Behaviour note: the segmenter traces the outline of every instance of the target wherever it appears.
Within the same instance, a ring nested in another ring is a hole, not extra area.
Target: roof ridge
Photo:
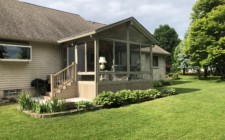
[[[78,14],[66,11],[61,10],[48,7],[47,7],[40,5],[35,4],[24,1],[18,0],[14,0],[20,2],[21,3],[34,6],[43,8],[51,10],[60,12],[74,15],[81,17],[85,20],[87,21],[89,21],[83,18],[83,17]]]

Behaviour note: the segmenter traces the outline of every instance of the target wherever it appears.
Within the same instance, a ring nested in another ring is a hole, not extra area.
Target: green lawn
[[[197,80],[192,77],[187,76],[178,81],[173,81],[174,85],[172,87],[176,88],[178,92],[183,94],[176,95],[138,104],[112,109],[105,109],[97,111],[67,116],[44,119],[35,119],[23,114],[16,110],[16,105],[0,106],[0,140],[9,139],[75,139],[102,139],[106,140],[111,139],[170,139],[225,139],[225,82],[216,82],[216,80]]]

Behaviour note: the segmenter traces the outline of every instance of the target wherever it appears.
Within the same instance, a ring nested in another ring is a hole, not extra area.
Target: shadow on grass
[[[177,85],[181,84],[190,83],[192,81],[184,81],[178,80],[174,80],[170,82],[173,84],[171,85]]]
[[[220,77],[218,76],[208,76],[207,78],[201,77],[200,80],[207,80],[205,81],[216,80],[214,81],[219,80],[220,80]]]
[[[182,94],[189,93],[197,91],[200,91],[202,89],[192,88],[173,88],[175,89],[177,94]]]

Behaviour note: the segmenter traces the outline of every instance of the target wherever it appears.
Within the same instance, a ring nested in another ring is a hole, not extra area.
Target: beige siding
[[[36,78],[46,79],[46,75],[52,74],[60,70],[61,68],[61,49],[56,45],[32,42],[30,44],[32,47],[32,61],[30,62],[0,62],[0,91],[4,90],[19,89],[27,89],[31,88],[30,85],[31,81],[35,79]]]
[[[166,74],[165,63],[165,56],[163,55],[154,55],[153,53],[153,56],[158,56],[158,62],[159,66],[157,67],[153,67],[153,80],[165,79]],[[142,53],[141,57],[142,65],[142,70],[148,70],[150,69],[150,65],[149,60],[150,62],[149,55],[149,54]]]

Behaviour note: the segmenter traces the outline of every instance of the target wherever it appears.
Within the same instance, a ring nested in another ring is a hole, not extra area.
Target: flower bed
[[[54,98],[51,100],[44,103],[39,102],[32,99],[31,95],[28,93],[24,92],[19,95],[18,101],[19,105],[19,109],[33,117],[38,118],[44,118],[48,117],[65,115],[77,113],[86,111],[90,111],[99,109],[104,108],[109,108],[118,107],[131,104],[152,100],[154,99],[172,95],[176,94],[175,89],[166,87],[162,87],[164,88],[153,89],[143,90],[122,90],[114,93],[110,91],[105,91],[99,94],[93,101],[94,102],[88,101],[81,101],[73,103],[66,103],[65,101]]]

